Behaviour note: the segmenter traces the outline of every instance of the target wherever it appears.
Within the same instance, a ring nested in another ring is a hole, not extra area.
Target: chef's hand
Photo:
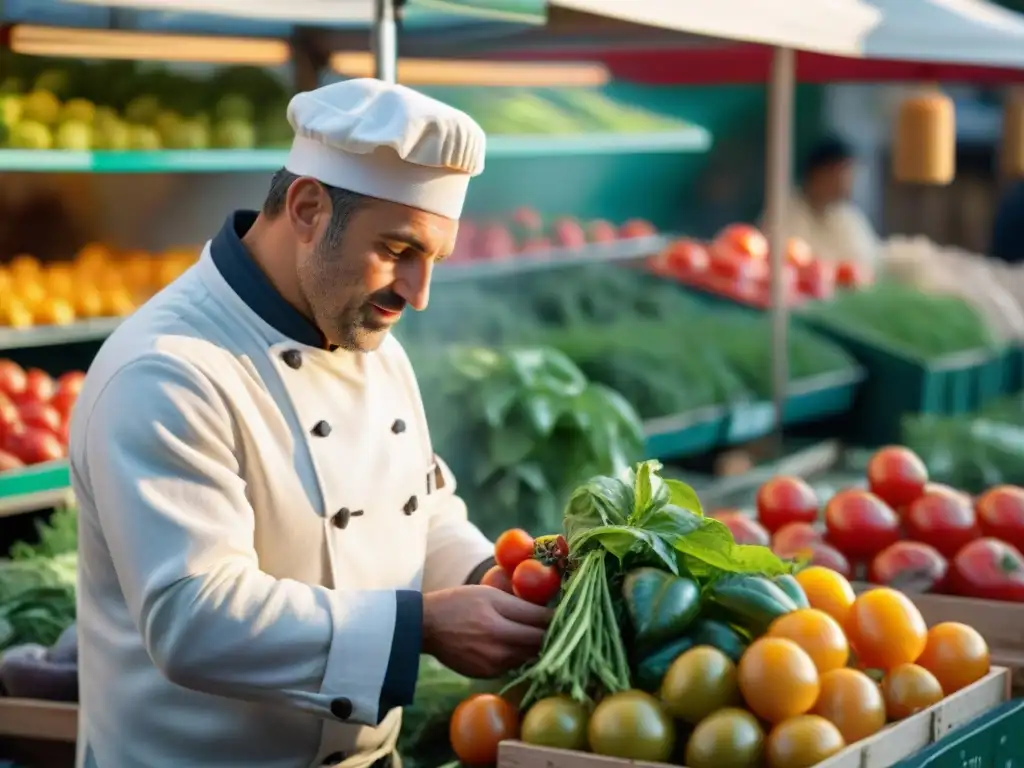
[[[427,593],[423,597],[423,650],[451,669],[468,677],[494,678],[519,666],[537,655],[553,612],[548,608],[535,605],[505,592],[488,586],[468,585]]]

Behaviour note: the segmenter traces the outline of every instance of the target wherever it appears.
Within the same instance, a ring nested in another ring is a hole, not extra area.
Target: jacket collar
[[[230,287],[254,313],[271,326],[292,340],[311,347],[326,348],[324,337],[318,328],[283,298],[257,264],[242,242],[242,238],[254,224],[258,215],[255,211],[241,210],[229,215],[223,226],[210,243],[210,253],[214,265]]]

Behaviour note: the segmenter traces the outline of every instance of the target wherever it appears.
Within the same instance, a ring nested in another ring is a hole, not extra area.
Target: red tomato
[[[816,299],[826,299],[833,296],[835,289],[835,267],[831,262],[823,261],[813,261],[799,269],[797,284],[800,291],[806,295]]]
[[[710,251],[710,271],[714,274],[732,281],[754,284],[765,277],[767,273],[767,261],[755,259],[734,249],[716,244]]]
[[[927,544],[910,541],[898,541],[881,552],[873,559],[869,571],[869,581],[898,589],[902,591],[921,592],[940,592],[945,586],[949,568],[948,562],[937,549]]]
[[[846,261],[842,261],[837,265],[836,276],[838,285],[844,288],[856,288],[869,284],[872,280],[871,272],[869,268],[856,262]]]
[[[555,597],[561,584],[561,577],[557,568],[551,565],[547,565],[537,560],[529,559],[522,562],[516,567],[512,577],[512,591],[517,597],[539,605],[546,605]]]
[[[69,419],[74,405],[77,400],[77,393],[70,390],[58,387],[49,403],[59,414],[61,419],[65,421]]]
[[[911,539],[931,545],[946,557],[953,557],[964,545],[981,536],[974,511],[968,499],[961,494],[942,491],[929,491],[912,503],[907,510],[903,520],[908,534]]]
[[[899,519],[889,506],[873,493],[855,489],[839,491],[825,506],[826,540],[852,560],[868,560],[900,538]]]
[[[512,582],[511,578],[503,568],[499,565],[495,565],[486,572],[480,581],[481,585],[492,587],[508,593],[513,594]]]
[[[24,391],[26,386],[26,375],[24,370],[16,363],[10,360],[0,360],[0,394],[4,394],[11,398],[19,397]]]
[[[771,549],[781,556],[788,557],[786,553],[824,541],[824,526],[820,523],[812,523],[795,522],[784,525],[775,532],[772,538]]]
[[[985,536],[990,536],[1004,541],[1024,552],[1024,489],[1016,486],[1002,485],[990,489],[980,496],[975,505],[976,516],[981,530]]]
[[[745,224],[734,224],[726,227],[715,238],[714,243],[735,251],[749,259],[767,260],[769,252],[769,244],[764,235],[755,227]]]
[[[521,206],[514,211],[511,216],[512,222],[525,229],[535,232],[539,232],[543,227],[543,219],[540,213],[535,210],[525,206]]]
[[[618,234],[616,228],[610,222],[603,220],[594,220],[587,225],[586,229],[589,242],[597,244],[615,242],[618,238]]]
[[[814,260],[813,252],[809,244],[801,238],[797,237],[790,237],[787,242],[786,255],[786,262],[799,270],[811,264]]]
[[[835,571],[848,579],[852,577],[853,570],[849,561],[839,550],[827,543],[819,541],[820,542],[810,542],[803,547],[786,554],[778,553],[782,558],[806,560],[809,565],[820,566]]]
[[[62,458],[65,454],[65,450],[60,441],[54,434],[44,429],[28,427],[21,427],[7,433],[3,449],[14,455],[27,465],[37,464]]]
[[[33,427],[47,430],[56,435],[60,430],[63,420],[57,409],[47,403],[35,401],[26,401],[18,409],[22,423],[27,427]]]
[[[734,541],[738,544],[747,545],[768,546],[770,542],[770,535],[764,527],[749,515],[737,511],[723,510],[710,515],[727,526],[732,534]]]
[[[619,237],[624,239],[644,237],[655,235],[658,232],[655,226],[649,222],[641,219],[631,219],[622,225],[619,231]]]
[[[13,396],[12,400],[19,405],[26,402],[33,402],[48,403],[55,391],[55,384],[51,376],[41,369],[33,368],[27,370],[25,387],[21,394]]]
[[[867,477],[870,491],[896,510],[903,508],[923,494],[928,479],[927,468],[921,459],[909,449],[899,446],[889,446],[880,449],[872,455],[867,468]]]
[[[15,456],[5,451],[0,451],[0,473],[20,468],[24,466],[23,462]]]
[[[814,491],[808,483],[798,477],[779,476],[769,480],[759,488],[756,498],[757,517],[759,522],[769,531],[774,533],[787,523],[798,522],[813,523],[819,516],[819,501]]]
[[[525,560],[533,558],[535,551],[535,541],[524,529],[511,529],[501,534],[495,544],[495,560],[509,575],[513,574],[517,566]]]
[[[698,242],[691,240],[678,240],[666,251],[666,265],[672,275],[684,277],[696,273],[703,273],[708,270],[710,263],[710,256],[707,249]]]
[[[950,578],[952,592],[962,596],[1024,603],[1024,557],[1018,549],[1009,544],[994,538],[980,538],[966,545],[953,559]]]
[[[449,725],[450,744],[461,764],[468,766],[487,766],[497,764],[498,744],[504,740],[515,739],[519,732],[519,718],[515,707],[509,702],[495,694],[476,694],[461,702],[452,713]]]
[[[586,235],[582,227],[578,221],[569,217],[562,217],[555,222],[552,228],[555,241],[559,247],[572,248],[583,248],[586,244]]]

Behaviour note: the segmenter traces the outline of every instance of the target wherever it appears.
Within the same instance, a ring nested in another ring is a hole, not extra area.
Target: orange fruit
[[[75,265],[78,270],[84,273],[91,273],[98,269],[103,267],[112,257],[110,250],[105,246],[97,243],[92,243],[85,246],[79,251],[74,260]]]
[[[39,281],[34,279],[26,279],[15,284],[14,294],[27,308],[32,309],[47,299],[47,291]]]
[[[816,608],[798,610],[780,617],[773,622],[767,631],[768,636],[785,638],[793,641],[810,656],[820,674],[846,666],[849,659],[849,644],[841,626],[828,614]]]
[[[8,270],[14,283],[19,283],[25,281],[32,281],[38,278],[42,271],[41,263],[33,256],[26,254],[21,254],[16,256],[8,263]]]
[[[990,654],[986,641],[975,629],[962,623],[946,622],[935,625],[928,631],[925,649],[916,661],[918,665],[931,672],[937,679],[946,695],[954,693],[984,677],[990,671]]]
[[[855,600],[855,594],[848,580],[836,571],[820,566],[811,566],[800,571],[795,577],[805,593],[811,607],[827,613],[841,625],[845,626],[847,615]]]
[[[846,744],[852,744],[881,730],[886,725],[886,706],[878,684],[861,671],[847,668],[832,670],[821,675],[819,697],[811,712],[824,718],[838,727]]]
[[[133,312],[136,307],[135,303],[131,295],[126,289],[120,288],[117,288],[101,292],[103,311],[103,315],[111,317],[121,316],[125,316]]]
[[[762,637],[750,645],[741,658],[738,668],[738,682],[741,693],[750,710],[760,718],[771,723],[778,723],[788,718],[807,713],[813,706],[819,694],[819,676],[813,660],[802,648],[791,640],[777,637]]]
[[[36,305],[33,312],[33,320],[36,325],[66,325],[75,321],[75,313],[71,304],[63,298],[49,298]]]
[[[47,267],[42,281],[50,295],[62,298],[72,299],[77,288],[75,274],[70,266],[65,264],[55,264]]]
[[[945,697],[940,683],[931,672],[915,664],[908,663],[899,665],[888,672],[880,685],[889,720],[900,720],[922,711],[936,704]]]
[[[863,666],[889,670],[901,664],[915,662],[926,647],[927,627],[919,610],[904,594],[893,589],[883,587],[873,589],[858,596],[851,610],[845,625],[847,636],[854,649],[859,662]]]
[[[802,715],[785,720],[774,727],[767,737],[765,750],[767,768],[808,768],[817,765],[843,749],[845,745],[844,739],[835,725],[818,715]]]

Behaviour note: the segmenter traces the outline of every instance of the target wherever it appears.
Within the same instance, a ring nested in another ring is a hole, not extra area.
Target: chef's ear
[[[322,231],[330,217],[331,208],[328,194],[319,182],[309,177],[299,177],[288,188],[285,204],[285,212],[296,235],[300,242],[309,243],[318,241]]]

